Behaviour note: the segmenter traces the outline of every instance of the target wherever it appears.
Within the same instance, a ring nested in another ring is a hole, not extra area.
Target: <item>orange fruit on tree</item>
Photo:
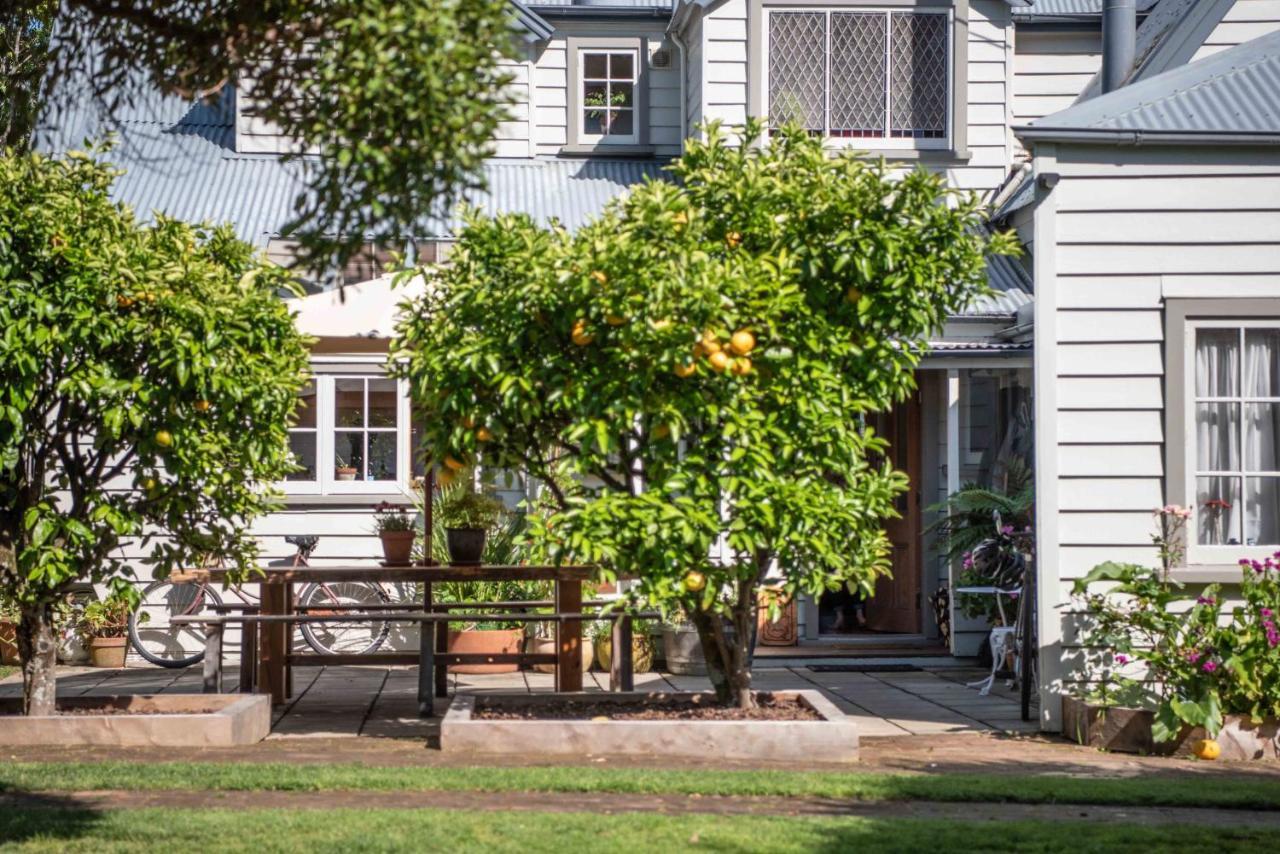
[[[116,299],[117,306],[122,309],[126,309],[130,307],[134,304],[134,299],[128,296],[123,295],[119,295]]]
[[[173,446],[173,436],[168,430],[158,430],[154,437],[156,443],[162,447],[167,448]]]
[[[714,370],[718,373],[723,373],[730,365],[730,359],[727,353],[723,351],[718,351],[711,354],[708,358],[708,360]]]
[[[731,372],[737,376],[746,376],[752,371],[752,364],[750,358],[742,357],[733,360],[730,366]]]
[[[653,436],[658,439],[666,439],[670,434],[670,427],[665,424],[659,424],[654,427],[652,431]]]
[[[731,231],[726,234],[726,243],[731,248],[736,248],[741,242],[742,238],[741,234],[735,231]]]
[[[574,323],[571,335],[571,339],[576,346],[586,346],[590,344],[594,341],[594,336],[587,331],[585,321],[580,319]]]
[[[686,378],[693,375],[696,371],[696,365],[692,362],[685,363],[679,363],[674,368],[674,373],[681,378]]]
[[[608,276],[601,270],[594,270],[590,275],[593,280],[602,285],[608,282]]]
[[[723,349],[716,334],[713,330],[706,330],[703,334],[700,342],[704,350],[708,353],[713,354]]]
[[[688,214],[684,211],[677,211],[673,216],[673,222],[678,225],[685,225],[688,221]]]
[[[627,322],[627,318],[623,316],[615,314],[608,314],[606,317],[606,323],[611,326],[619,326],[623,325]]]
[[[484,427],[479,427],[475,433],[475,437],[478,442],[487,442],[492,439],[492,435],[490,431]]]
[[[671,327],[672,322],[669,318],[666,318],[654,321],[651,321],[650,326],[656,331],[663,331]]]
[[[199,412],[207,412],[211,407],[209,400],[199,399],[193,405],[195,410]]]
[[[749,330],[741,329],[734,333],[730,341],[730,346],[734,353],[739,356],[746,356],[756,347],[756,340],[754,335]]]
[[[683,585],[686,591],[693,593],[701,592],[706,587],[706,578],[702,573],[695,570],[687,573],[683,579]]]
[[[464,417],[461,421],[462,426],[467,429],[471,429],[474,428],[476,423],[474,417],[469,415]]]
[[[1210,739],[1204,739],[1197,741],[1193,748],[1194,754],[1200,759],[1210,761],[1218,759],[1221,754],[1221,746],[1216,740]]]
[[[436,482],[442,487],[447,487],[452,484],[455,478],[455,474],[452,470],[445,468],[447,469],[440,469],[436,474]]]
[[[444,463],[447,468],[456,471],[463,469],[467,465],[463,462],[451,456],[446,456]]]
[[[846,299],[851,303],[856,303],[862,298],[862,292],[855,286],[851,286],[846,293]]]

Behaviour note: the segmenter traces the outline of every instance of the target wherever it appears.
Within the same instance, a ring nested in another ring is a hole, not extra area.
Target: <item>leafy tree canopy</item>
[[[53,697],[51,607],[74,581],[111,582],[124,593],[136,569],[122,558],[118,545],[127,537],[153,547],[148,561],[155,575],[210,554],[241,570],[252,564],[256,545],[244,532],[246,522],[274,505],[265,484],[282,479],[292,467],[287,451],[287,427],[308,367],[308,350],[279,294],[292,288],[290,274],[264,260],[226,228],[195,227],[165,218],[146,228],[108,196],[114,173],[88,152],[55,159],[35,154],[0,158],[0,593],[23,610],[19,636],[27,678],[29,702],[50,709]]]
[[[39,87],[46,68],[49,34],[49,27],[55,4],[50,0],[22,4],[18,9],[9,4],[0,11],[0,147],[25,147],[29,140],[38,107]]]
[[[368,241],[387,243],[411,237],[422,215],[451,205],[463,190],[478,183],[479,167],[503,113],[507,76],[498,66],[499,54],[511,49],[512,19],[507,0],[204,0],[63,0],[53,20],[50,91],[55,103],[82,97],[85,85],[108,117],[116,105],[142,98],[155,90],[190,97],[215,95],[231,82],[258,117],[298,142],[299,152],[320,152],[305,171],[306,193],[297,200],[297,217],[289,228],[299,238],[306,261],[318,269],[346,260]],[[47,5],[47,0],[17,0],[12,6],[18,16]]]
[[[399,367],[424,411],[425,440],[450,467],[471,463],[524,468],[550,485],[559,507],[535,532],[555,559],[596,562],[605,574],[638,577],[640,596],[666,608],[679,607],[697,624],[721,696],[749,706],[748,650],[754,633],[758,585],[775,568],[789,594],[853,585],[869,592],[890,564],[881,520],[891,515],[906,478],[884,462],[885,441],[865,425],[865,414],[888,409],[909,393],[930,333],[986,289],[985,256],[1017,251],[1012,236],[986,234],[980,202],[921,169],[897,177],[884,164],[824,151],[820,142],[793,128],[764,139],[763,127],[752,122],[737,147],[714,125],[671,167],[677,182],[640,185],[577,233],[542,227],[522,216],[472,217],[446,267],[429,271],[428,295],[408,307],[400,329]]]

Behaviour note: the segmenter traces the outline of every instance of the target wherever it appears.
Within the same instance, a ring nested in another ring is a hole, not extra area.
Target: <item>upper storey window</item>
[[[634,144],[639,141],[636,92],[638,83],[638,56],[635,50],[582,50],[579,56],[580,79],[579,84],[581,111],[581,142],[588,143]]]
[[[785,8],[766,11],[766,112],[775,127],[791,121],[827,137],[865,141],[877,148],[946,148],[950,121],[951,16],[945,11],[838,10]]]

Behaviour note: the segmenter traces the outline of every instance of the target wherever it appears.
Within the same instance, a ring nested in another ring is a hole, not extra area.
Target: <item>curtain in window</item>
[[[1196,464],[1198,472],[1214,472],[1219,474],[1198,474],[1197,479],[1197,503],[1198,541],[1202,544],[1239,544],[1241,540],[1241,478],[1222,473],[1241,471],[1240,436],[1240,403],[1233,401],[1205,401],[1204,398],[1231,398],[1239,396],[1240,359],[1238,330],[1220,330],[1200,329],[1196,337]]]
[[[1244,337],[1245,356],[1244,395],[1249,398],[1273,398],[1245,403],[1245,468],[1248,473],[1280,472],[1280,329],[1246,329]],[[1246,477],[1246,499],[1245,542],[1260,545],[1280,544],[1280,477]]]

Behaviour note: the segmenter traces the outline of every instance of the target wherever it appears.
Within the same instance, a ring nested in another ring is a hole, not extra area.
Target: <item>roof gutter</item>
[[[662,8],[591,6],[585,6],[546,6],[536,7],[537,14],[547,18],[610,18],[633,19],[653,19],[670,20],[671,10]]]
[[[1099,128],[1064,128],[1021,126],[1013,129],[1018,138],[1028,142],[1066,142],[1127,145],[1136,147],[1149,146],[1197,144],[1231,146],[1280,146],[1280,133],[1272,131],[1245,132],[1175,131],[1136,130]]]

